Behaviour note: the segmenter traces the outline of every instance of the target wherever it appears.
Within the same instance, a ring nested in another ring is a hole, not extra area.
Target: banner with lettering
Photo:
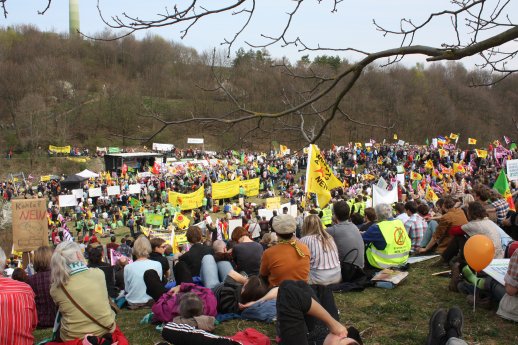
[[[194,192],[189,194],[186,194],[174,192],[169,192],[168,199],[169,203],[175,206],[179,205],[181,210],[189,210],[201,207],[202,205],[204,194],[204,188],[203,186]]]
[[[244,186],[245,191],[245,195],[250,197],[251,196],[257,196],[259,193],[259,178],[254,178],[256,179],[244,180],[240,181],[240,185]]]
[[[244,181],[234,180],[235,181],[230,181],[218,183],[212,183],[212,198],[216,200],[228,198],[231,198],[239,194],[239,187],[241,182]]]
[[[59,153],[64,153],[69,154],[71,150],[71,146],[62,146],[64,147],[49,145],[49,150],[50,152]]]
[[[271,210],[278,210],[276,209],[280,208],[280,197],[274,197],[272,198],[267,198],[266,201],[266,209]]]
[[[108,153],[120,153],[121,151],[122,150],[118,147],[109,147],[108,149]]]

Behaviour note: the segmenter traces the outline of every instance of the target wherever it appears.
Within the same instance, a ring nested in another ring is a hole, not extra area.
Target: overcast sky
[[[337,13],[331,13],[333,1],[325,0],[319,4],[317,0],[305,0],[287,35],[290,40],[300,37],[307,45],[314,46],[343,48],[352,47],[365,51],[373,52],[396,47],[400,45],[400,37],[392,36],[384,37],[372,24],[373,20],[388,28],[398,29],[401,18],[412,18],[415,23],[420,23],[432,12],[445,9],[453,9],[450,1],[438,0],[398,0],[382,1],[378,0],[344,1],[339,4]],[[140,32],[135,35],[140,38],[150,33],[159,35],[169,40],[177,41],[194,48],[200,52],[218,47],[225,39],[231,39],[236,31],[240,28],[245,19],[243,15],[219,14],[205,18],[196,24],[184,40],[180,38],[180,27],[167,27]],[[46,7],[46,0],[8,0],[6,5],[9,13],[7,19],[0,17],[0,25],[32,24],[45,31],[68,32],[68,0],[53,0],[50,8],[43,16],[36,12]],[[249,48],[246,43],[263,44],[268,42],[260,35],[277,36],[282,31],[287,18],[287,12],[294,8],[295,2],[290,0],[258,0],[254,19],[232,49],[232,54],[240,47]],[[100,2],[100,7],[105,18],[125,12],[129,15],[143,19],[157,18],[157,14],[166,12],[166,6],[170,10],[175,1],[155,0],[105,0]],[[436,21],[414,39],[414,43],[437,47],[453,38],[449,20],[444,19]],[[80,30],[87,35],[94,35],[104,30],[106,26],[101,20],[97,11],[95,0],[80,0]],[[280,58],[285,56],[294,62],[309,52],[299,52],[296,47],[283,48],[278,44],[267,48],[273,57]],[[335,52],[321,52],[308,54],[312,57],[319,54],[339,55],[354,61],[361,56]],[[403,62],[408,66],[425,60],[421,57],[407,57]],[[215,4],[229,3],[224,0],[199,1],[212,9]],[[472,68],[477,60],[470,58],[462,61],[466,67]],[[518,15],[517,5],[513,4],[514,8],[510,8],[509,13]],[[462,30],[466,30],[460,22]],[[179,3],[187,3],[183,0]]]

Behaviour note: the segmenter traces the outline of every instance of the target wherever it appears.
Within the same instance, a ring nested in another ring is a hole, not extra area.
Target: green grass
[[[457,304],[463,311],[465,317],[464,330],[464,339],[470,344],[499,345],[518,344],[517,324],[498,318],[495,309],[490,311],[480,308],[473,312],[472,308],[467,304],[463,295],[448,291],[448,278],[432,277],[431,273],[442,270],[442,268],[433,267],[430,263],[425,262],[412,265],[408,278],[395,289],[389,290],[370,288],[362,292],[336,293],[335,298],[340,314],[341,321],[347,325],[353,325],[361,331],[366,344],[401,345],[424,344],[427,335],[429,318],[435,309],[440,307],[447,308]],[[161,336],[152,325],[140,325],[139,321],[150,309],[134,311],[124,310],[117,316],[117,323],[132,344],[153,344],[161,340]],[[274,325],[238,320],[231,320],[217,326],[215,333],[221,335],[231,335],[250,326],[266,334],[273,340],[275,336]],[[36,339],[40,340],[51,335],[49,330],[37,330],[35,333]]]

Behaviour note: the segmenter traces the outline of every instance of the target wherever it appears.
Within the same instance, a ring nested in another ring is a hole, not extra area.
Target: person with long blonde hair
[[[317,215],[309,215],[304,219],[301,242],[307,245],[310,251],[310,284],[328,285],[341,282],[341,269],[337,246],[332,236],[327,233],[324,228],[320,219]]]

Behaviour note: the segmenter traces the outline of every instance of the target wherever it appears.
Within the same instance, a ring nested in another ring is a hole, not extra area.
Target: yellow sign
[[[215,200],[223,199],[227,198],[231,198],[239,194],[239,186],[243,181],[235,180],[231,181],[216,183],[212,183],[212,198]]]
[[[89,159],[89,157],[66,157],[66,159],[77,163],[86,163]]]
[[[51,177],[51,175],[43,175],[45,176],[41,176],[40,179],[41,182],[46,182],[50,181]]]
[[[271,210],[275,210],[280,208],[280,197],[275,197],[271,198],[267,198],[266,201],[266,209]]]
[[[49,150],[50,152],[61,153],[70,153],[71,149],[71,146],[67,146],[61,147],[57,146],[49,145]]]
[[[175,192],[169,192],[168,199],[169,203],[175,206],[179,205],[181,210],[189,210],[201,207],[202,205],[204,194],[204,188],[203,186],[193,193],[188,194],[184,194]]]
[[[174,217],[173,222],[175,224],[181,229],[185,229],[189,226],[190,222],[190,219],[179,212],[177,212]]]
[[[178,234],[174,236],[173,253],[179,253],[179,249],[178,246],[181,245],[188,243],[185,232],[184,234]]]
[[[259,193],[259,178],[255,178],[255,179],[246,180],[242,180],[240,181],[240,185],[244,187],[245,191],[245,195],[249,197],[252,196],[257,196]]]

